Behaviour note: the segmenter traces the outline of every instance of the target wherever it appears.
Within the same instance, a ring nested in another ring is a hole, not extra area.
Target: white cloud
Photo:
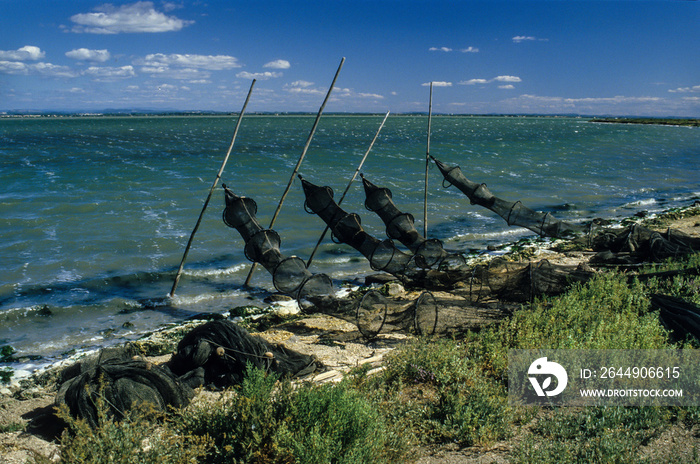
[[[314,84],[313,82],[298,80],[284,86],[284,90],[291,93],[304,94],[324,94],[324,91],[316,88],[313,88]]]
[[[486,79],[471,79],[467,81],[462,81],[458,83],[461,85],[467,85],[486,84],[490,82],[490,81]]]
[[[450,87],[452,86],[452,82],[438,81],[433,81],[432,84],[434,87]],[[430,82],[421,84],[423,86],[430,86],[431,84]]]
[[[302,80],[299,80],[295,81],[290,84],[289,85],[293,87],[300,87],[305,88],[310,87],[314,85],[314,83],[312,82]]]
[[[515,83],[522,82],[522,79],[516,76],[502,75],[504,76],[498,76],[494,78],[490,79],[485,79],[477,78],[459,82],[460,85],[476,85],[478,84],[483,85],[488,84],[492,82]],[[506,86],[501,86],[498,88],[513,88],[512,84],[510,87]]]
[[[498,76],[492,79],[492,81],[503,82],[519,82],[523,81],[519,77],[515,76],[510,76],[507,75],[503,76]]]
[[[0,74],[24,75],[37,74],[48,77],[55,77],[70,78],[77,77],[79,74],[67,66],[61,66],[43,62],[32,64],[28,64],[23,62],[13,61],[0,61]]]
[[[510,90],[508,89],[513,89],[515,88],[512,84],[509,84],[505,85],[501,85],[497,87],[500,89],[505,89]]]
[[[280,72],[266,72],[252,73],[245,71],[238,73],[237,72],[236,77],[244,79],[248,79],[267,80],[273,78],[278,78],[284,75]]]
[[[697,86],[689,87],[685,87],[673,89],[669,89],[668,91],[672,93],[689,93],[700,92],[700,85],[695,85]]]
[[[445,47],[432,47],[428,50],[431,51],[436,51],[447,52],[451,52],[452,50],[451,48]]]
[[[289,61],[280,59],[278,60],[272,61],[267,63],[263,65],[264,68],[283,69],[289,69],[291,66]]]
[[[152,2],[143,1],[116,7],[111,4],[107,3],[95,8],[95,12],[89,13],[76,14],[69,19],[76,24],[70,31],[78,33],[110,34],[125,33],[152,33],[174,31],[178,31],[194,22],[180,19],[173,16],[168,16],[156,10]]]
[[[141,68],[141,72],[149,74],[153,77],[177,79],[182,80],[188,80],[193,83],[198,80],[206,80],[211,77],[211,73],[207,71],[203,71],[191,68],[176,68],[174,69],[167,66],[145,66]]]
[[[525,102],[531,102],[543,104],[560,104],[567,105],[571,107],[578,105],[595,105],[606,104],[611,105],[649,103],[659,102],[664,100],[658,97],[628,97],[624,96],[606,97],[567,98],[561,97],[538,96],[534,95],[524,94],[516,99]]]
[[[105,62],[109,60],[111,56],[107,49],[99,50],[92,50],[85,48],[78,48],[65,53],[67,57],[82,61]]]
[[[470,46],[469,47],[459,50],[463,53],[478,53],[480,49]]]
[[[353,93],[351,89],[347,88],[334,87],[333,90],[333,94],[331,94],[335,97],[346,97],[353,96]]]
[[[369,93],[360,93],[358,94],[360,97],[367,98],[384,99],[385,97],[381,95],[377,94]]]
[[[90,67],[84,71],[85,75],[93,76],[98,81],[113,81],[113,80],[130,78],[136,76],[133,66],[129,65],[128,66],[116,67],[96,67],[94,66]]]
[[[11,61],[0,61],[0,74],[28,74],[28,67],[25,63],[21,62]]]
[[[17,50],[5,51],[0,50],[0,60],[17,61],[35,61],[44,58],[45,54],[39,47],[26,45],[28,46],[21,47]]]
[[[49,63],[40,62],[32,65],[28,65],[30,72],[34,72],[45,76],[52,77],[68,77],[70,78],[78,76],[78,73],[73,70],[69,67],[65,66],[56,65]]]
[[[185,67],[203,69],[216,71],[217,70],[223,70],[241,67],[236,57],[225,55],[207,55],[185,54],[167,54],[158,53],[148,55],[144,58],[135,61],[135,64],[152,67],[166,67],[170,66]]]
[[[524,41],[535,41],[537,40],[536,37],[530,36],[516,36],[512,38],[513,42],[518,43],[520,43]]]

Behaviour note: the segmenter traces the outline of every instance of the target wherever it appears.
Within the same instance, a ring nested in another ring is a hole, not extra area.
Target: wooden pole
[[[430,144],[431,132],[432,110],[433,82],[431,82],[430,85],[429,111],[428,120],[427,143],[426,153],[425,174],[424,201],[424,219],[423,223],[424,229],[424,237],[428,238],[427,204],[428,186],[428,173],[430,158]]]
[[[178,285],[190,247],[191,247],[194,237],[199,227],[206,209],[214,191],[221,177],[233,148],[241,122],[253,90],[256,80],[254,79],[251,84],[250,88],[238,118],[230,145],[221,166],[211,187],[195,226],[189,238],[171,290],[169,296],[172,298]]]
[[[388,117],[390,112],[388,110],[376,133],[363,157],[343,193],[337,203],[339,206],[342,202],[361,169],[376,140]],[[307,268],[310,266],[315,254],[324,238],[330,227],[327,225],[321,235],[306,264]]]
[[[333,79],[331,85],[319,110],[302,152],[294,169],[291,175],[287,186],[279,202],[279,203],[270,223],[269,229],[272,229],[275,223],[287,194],[288,194],[295,177],[306,154],[310,145],[324,109],[334,87],[337,79],[345,61],[345,57],[343,57]],[[244,284],[246,286],[248,286],[255,271],[257,263],[253,262],[249,273]]]

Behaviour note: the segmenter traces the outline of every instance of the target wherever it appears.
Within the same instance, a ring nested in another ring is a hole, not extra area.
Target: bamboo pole
[[[424,229],[424,236],[427,240],[428,236],[427,206],[428,184],[428,173],[430,158],[430,143],[431,133],[432,111],[433,81],[430,85],[429,111],[428,120],[427,143],[425,165],[425,171],[424,204],[424,219],[423,223]]]
[[[345,60],[344,56],[341,61],[323,102],[319,110],[302,152],[294,169],[288,183],[270,223],[269,229],[272,229],[275,223],[287,194],[288,194],[295,177],[306,154],[310,145],[324,109],[334,87]],[[257,263],[253,262],[251,268],[244,284],[246,286],[248,286],[255,271]]]
[[[189,250],[193,242],[194,237],[199,227],[206,209],[212,196],[213,192],[217,186],[231,153],[236,139],[241,122],[253,90],[256,81],[254,78],[240,113],[239,114],[230,145],[223,161],[209,192],[194,228],[190,236],[177,272],[174,281],[169,297],[173,297],[179,282]]]
[[[339,206],[342,202],[361,169],[381,131],[390,113],[388,110],[376,133],[363,157],[343,193],[337,203]],[[327,225],[321,235],[306,264],[307,268],[310,266],[315,254],[323,240],[330,227]]]

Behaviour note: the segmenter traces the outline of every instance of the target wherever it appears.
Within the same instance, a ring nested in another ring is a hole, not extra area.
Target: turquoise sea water
[[[242,304],[258,304],[273,289],[270,275],[259,266],[250,288],[242,287],[249,269],[239,234],[222,223],[223,191],[217,188],[196,237],[174,300],[166,299],[186,243],[231,140],[237,117],[201,116],[193,117],[128,117],[0,119],[0,345],[11,345],[21,354],[53,359],[72,349],[94,348],[133,337],[200,312],[221,312]],[[459,165],[470,180],[486,183],[494,194],[569,221],[630,216],[639,210],[655,211],[687,204],[700,197],[700,128],[635,125],[599,124],[576,118],[434,116],[430,153],[445,163]],[[313,116],[246,115],[222,181],[238,194],[254,198],[258,205],[258,219],[267,227],[313,125]],[[391,189],[397,207],[416,216],[416,227],[422,231],[423,195],[427,116],[390,116],[361,172],[372,182]],[[503,243],[532,233],[508,227],[499,216],[472,204],[455,188],[444,189],[439,171],[432,165],[429,172],[428,213],[429,236],[443,241],[446,248],[459,251],[484,250],[489,243]],[[339,198],[384,116],[323,116],[300,172],[308,181],[332,187]],[[274,227],[282,239],[282,253],[307,259],[325,224],[304,211],[301,184],[296,179]],[[367,262],[354,250],[326,239],[310,271],[326,273],[338,281],[372,273]],[[360,214],[366,231],[385,239],[383,223],[364,207],[364,191],[358,181],[343,202],[343,209]]]

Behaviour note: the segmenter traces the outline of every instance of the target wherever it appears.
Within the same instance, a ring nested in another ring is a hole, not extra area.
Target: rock
[[[291,299],[287,301],[279,301],[275,303],[271,306],[271,313],[280,316],[287,316],[299,314],[301,310],[296,300]]]
[[[388,283],[384,286],[386,293],[389,297],[398,298],[405,295],[405,290],[403,286],[398,281],[394,281]]]
[[[389,282],[397,281],[399,279],[391,274],[385,273],[375,274],[366,276],[365,281],[365,285],[368,286],[375,284],[383,285]]]
[[[273,303],[279,302],[294,301],[292,300],[294,299],[287,295],[279,294],[274,294],[267,296],[263,301],[268,304]]]

